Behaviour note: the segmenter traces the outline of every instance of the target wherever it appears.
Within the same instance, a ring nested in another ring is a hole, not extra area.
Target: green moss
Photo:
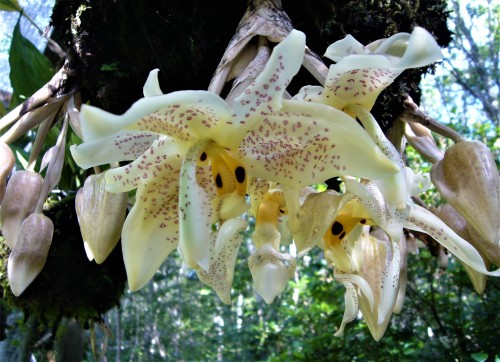
[[[33,283],[17,298],[11,293],[7,278],[6,267],[9,251],[5,243],[1,243],[0,252],[0,286],[4,301],[8,304],[22,309],[26,315],[35,315],[48,325],[56,325],[62,317],[74,317],[83,323],[92,320],[100,320],[103,313],[117,305],[124,291],[126,278],[120,244],[115,249],[104,263],[98,265],[94,262],[89,262],[85,254],[74,207],[74,199],[64,199],[45,213],[54,221],[55,231],[45,266]]]

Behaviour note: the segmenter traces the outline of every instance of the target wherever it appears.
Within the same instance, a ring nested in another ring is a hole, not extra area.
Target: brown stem
[[[465,140],[466,139],[457,132],[436,120],[431,117],[426,113],[422,111],[414,101],[408,96],[404,103],[407,108],[403,113],[404,118],[411,122],[419,123],[423,125],[432,131],[452,140],[453,142],[457,143]]]

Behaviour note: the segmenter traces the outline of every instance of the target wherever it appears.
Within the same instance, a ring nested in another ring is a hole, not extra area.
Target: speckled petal
[[[301,101],[321,103],[323,102],[323,98],[324,88],[321,86],[309,86],[309,85],[301,88],[298,93],[294,96],[293,96],[292,100],[297,100]]]
[[[197,164],[201,154],[205,151],[212,141],[208,139],[202,139],[193,145],[189,150],[186,155],[181,168],[179,202],[180,232],[180,240],[179,247],[185,263],[189,266],[195,269],[201,268],[207,272],[209,271],[210,263],[210,255],[209,251],[210,243],[210,236],[212,232],[212,201],[210,195],[204,187],[197,182]]]
[[[364,212],[368,213],[370,219],[390,236],[394,241],[398,241],[403,234],[403,224],[409,211],[410,207],[406,205],[401,209],[396,208],[394,205],[387,204],[384,199],[384,196],[374,182],[361,183],[353,179],[345,180],[346,190],[356,196],[357,199]]]
[[[398,167],[385,156],[363,129],[356,121],[344,113],[325,105],[296,101],[284,101],[283,110],[265,118],[258,126],[250,131],[244,139],[239,151],[251,175],[264,179],[300,188],[311,184],[320,183],[332,177],[343,175],[359,176],[372,179],[386,176],[399,171]]]
[[[80,118],[84,142],[108,136],[122,129],[143,131],[153,133],[168,135],[181,141],[191,141],[197,137],[208,137],[216,131],[212,130],[218,122],[231,121],[231,111],[223,99],[212,93],[205,91],[179,91],[172,93],[144,98],[137,101],[123,115],[116,115],[92,106],[83,105],[80,114]]]
[[[122,232],[122,245],[123,255],[130,290],[135,291],[142,288],[153,276],[166,258],[178,246],[178,183],[174,181],[169,171],[160,173],[157,178],[145,184],[140,184],[137,190],[136,201],[126,219]]]
[[[330,67],[325,86],[324,101],[328,104],[340,109],[350,103],[359,104],[368,110],[370,110],[381,91],[394,81],[394,79],[406,69],[419,67],[430,64],[442,57],[441,51],[431,34],[422,28],[416,27],[411,35],[402,33],[381,41],[372,49],[373,53],[350,37],[333,44],[327,49],[326,56],[331,58],[338,62]]]
[[[429,211],[415,204],[411,209],[410,213],[405,224],[407,228],[427,233],[447,249],[464,263],[468,265],[475,270],[486,275],[496,276],[500,276],[500,269],[493,271],[488,271],[482,258],[478,251],[470,244],[459,236],[440,219]]]
[[[178,179],[183,155],[185,152],[185,148],[181,147],[172,139],[164,137],[155,142],[142,154],[133,162],[122,167],[111,169],[106,172],[106,190],[110,192],[126,192],[131,190],[142,184],[148,183],[160,177],[166,182],[168,178],[168,184],[175,182],[174,180]]]
[[[300,70],[305,49],[305,35],[299,31],[293,30],[283,41],[274,48],[270,58],[264,69],[251,85],[245,89],[243,93],[235,99],[233,106],[234,118],[234,124],[222,127],[220,131],[219,139],[213,138],[220,144],[224,144],[219,141],[227,142],[233,139],[233,144],[227,146],[230,148],[236,148],[244,133],[254,126],[255,122],[259,122],[262,114],[268,114],[280,110],[282,105],[282,100],[285,90],[292,78]]]
[[[133,160],[137,158],[147,150],[158,137],[158,135],[139,131],[127,131],[123,130],[107,137],[93,140],[94,141],[85,142],[77,146],[73,144],[70,148],[71,153],[74,160],[81,168],[86,169],[95,166],[115,162]]]
[[[199,278],[203,283],[213,288],[221,300],[226,304],[230,304],[230,294],[233,278],[235,265],[239,248],[242,240],[242,236],[241,232],[246,228],[247,223],[240,219],[230,219],[221,226],[217,235],[211,235],[210,249],[211,263],[208,272],[202,269],[197,269],[196,271]]]
[[[334,276],[335,280],[340,281],[346,288],[345,301],[346,303],[344,315],[341,326],[334,336],[338,336],[342,334],[346,324],[352,321],[356,317],[358,310],[358,293],[354,285],[358,287],[360,291],[365,297],[372,309],[373,309],[375,302],[373,291],[367,281],[360,276],[355,274],[350,274],[334,269]]]

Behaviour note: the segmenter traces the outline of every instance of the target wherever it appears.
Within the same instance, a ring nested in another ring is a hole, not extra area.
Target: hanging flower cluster
[[[158,82],[158,70],[152,70],[144,86],[144,96],[120,116],[89,105],[82,105],[78,115],[71,106],[53,156],[48,158],[49,169],[45,180],[31,170],[16,172],[5,186],[15,160],[9,147],[0,142],[0,221],[4,238],[12,251],[8,266],[9,279],[13,293],[19,296],[43,268],[54,226],[40,213],[44,200],[59,178],[67,123],[85,142],[70,147],[75,162],[84,169],[110,164],[106,171],[89,176],[76,197],[76,210],[88,259],[102,264],[120,239],[129,287],[133,292],[145,286],[170,254],[178,249],[186,266],[195,270],[201,282],[211,287],[224,303],[230,303],[235,264],[249,217],[256,221],[250,236],[254,247],[248,261],[256,292],[269,304],[282,294],[296,272],[297,260],[316,247],[321,248],[326,261],[333,269],[334,279],[345,287],[345,315],[335,335],[340,335],[360,310],[375,340],[382,338],[393,312],[401,311],[405,288],[406,243],[411,231],[428,234],[462,262],[478,292],[484,291],[487,275],[500,276],[500,270],[490,271],[489,266],[500,262],[500,180],[493,157],[482,143],[461,140],[442,154],[427,129],[413,121],[419,110],[411,104],[405,118],[405,138],[434,163],[431,174],[417,174],[405,164],[401,149],[389,141],[370,112],[379,94],[405,70],[428,65],[441,58],[441,50],[429,32],[417,26],[411,34],[403,33],[363,46],[350,35],[328,47],[325,56],[336,62],[327,69],[306,47],[304,34],[286,26],[276,29],[266,22],[257,50],[246,47],[253,33],[235,37],[217,70],[208,91],[179,91],[163,95]],[[324,86],[307,85],[292,97],[286,89],[303,63]],[[419,203],[418,195],[434,184],[449,206],[429,211]],[[336,177],[342,180],[342,191],[327,190],[320,193],[314,186]],[[224,81],[237,77],[226,99],[218,96]],[[20,131],[15,127],[1,138],[8,144]],[[135,201],[126,213],[130,192],[135,192]],[[267,39],[280,41],[270,53]],[[35,241],[29,236],[40,229]],[[241,25],[240,32],[251,29]]]
[[[122,115],[118,116],[91,106],[82,106],[80,117],[84,143],[71,149],[74,159],[83,168],[120,161],[133,161],[105,172],[104,181],[107,192],[124,193],[136,189],[136,200],[125,220],[120,234],[130,290],[143,288],[173,249],[178,249],[187,265],[196,270],[200,280],[213,288],[224,303],[230,303],[230,293],[236,259],[248,215],[255,218],[255,228],[251,236],[255,248],[248,260],[256,291],[268,304],[281,295],[295,272],[297,258],[282,248],[293,238],[299,258],[316,246],[322,248],[327,261],[334,269],[334,277],[346,287],[346,310],[337,335],[342,333],[346,324],[354,319],[360,309],[375,340],[382,338],[394,309],[400,307],[405,287],[399,277],[406,243],[404,229],[415,230],[429,234],[445,247],[473,272],[483,275],[500,275],[499,271],[490,272],[484,259],[472,244],[461,237],[435,215],[415,203],[412,198],[431,186],[429,175],[416,175],[405,164],[398,150],[385,136],[370,111],[381,91],[406,69],[430,64],[441,57],[440,49],[430,34],[422,28],[415,28],[412,34],[400,33],[364,47],[350,36],[331,45],[325,55],[335,61],[328,71],[324,87],[306,86],[290,100],[286,100],[286,88],[304,60],[305,35],[295,29],[273,50],[265,66],[230,104],[210,91],[184,91],[162,94],[157,79],[157,70],[152,71],[144,87],[144,96]],[[308,186],[321,183],[332,177],[342,177],[345,193],[332,191],[318,192]],[[444,179],[446,157],[436,165],[437,185],[457,186]],[[475,224],[478,234],[487,228],[497,231],[487,242],[497,245],[499,226]]]

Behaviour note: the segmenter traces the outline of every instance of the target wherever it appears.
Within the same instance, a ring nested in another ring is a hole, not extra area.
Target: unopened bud
[[[6,243],[12,250],[18,236],[18,232],[23,222],[27,216],[33,213],[37,205],[43,183],[43,178],[37,173],[25,170],[16,172],[10,179],[6,189],[6,193],[0,211],[0,223],[2,227],[2,232]]]
[[[7,269],[9,282],[12,292],[15,296],[19,296],[33,281],[43,268],[45,264],[52,239],[54,228],[52,221],[46,216],[40,213],[36,213],[28,216],[21,225],[15,245],[8,259]]]
[[[0,142],[0,206],[5,195],[6,187],[6,181],[8,176],[12,170],[14,166],[15,162],[15,158],[13,152],[7,144]]]
[[[82,237],[88,248],[86,250],[89,261],[93,259],[99,264],[105,261],[116,245],[120,238],[122,228],[125,218],[127,203],[127,193],[113,193],[107,192],[105,188],[106,184],[104,179],[105,173],[96,175],[92,175],[87,178],[83,187],[78,191],[75,202],[75,206],[81,231]]]
[[[474,227],[481,236],[493,245],[497,245],[499,240],[500,226],[500,179],[493,155],[483,143],[476,141],[463,141],[455,144],[446,151],[443,159],[432,166],[431,174],[432,181],[445,200],[457,210],[467,221],[468,225]]]

